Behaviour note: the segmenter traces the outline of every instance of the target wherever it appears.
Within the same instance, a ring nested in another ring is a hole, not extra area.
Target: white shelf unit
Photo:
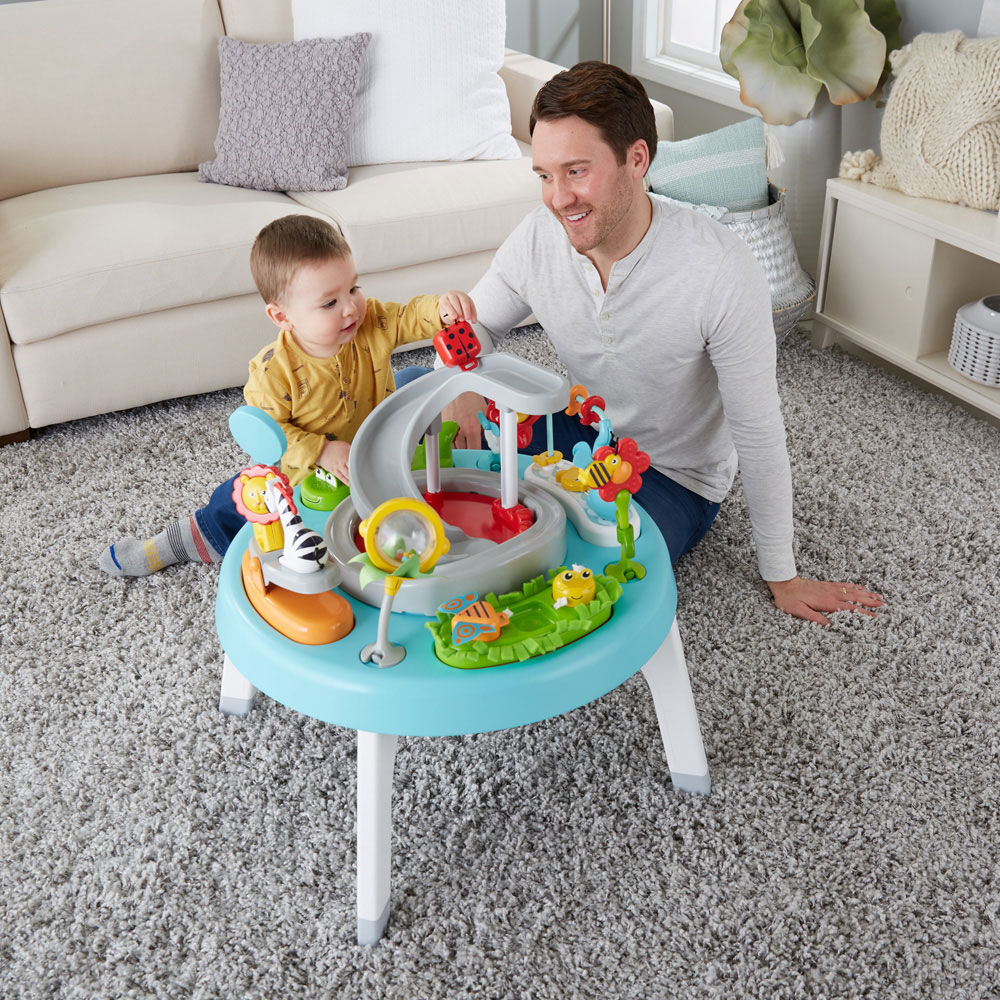
[[[929,199],[917,198],[855,181],[832,179],[827,182],[813,339],[816,346],[827,347],[841,337],[994,417],[1000,417],[1000,388],[986,387],[958,373],[947,361],[956,312],[961,305],[1000,291],[1000,223],[996,214]]]

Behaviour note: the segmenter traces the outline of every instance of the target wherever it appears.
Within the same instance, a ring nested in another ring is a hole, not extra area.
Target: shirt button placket
[[[609,311],[605,310],[600,315],[602,335],[602,342],[605,347],[611,346],[613,342],[610,325],[611,315]]]

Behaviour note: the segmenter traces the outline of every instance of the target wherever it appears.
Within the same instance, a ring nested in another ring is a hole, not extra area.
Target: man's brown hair
[[[556,75],[543,85],[536,96],[529,121],[529,133],[533,133],[537,121],[576,116],[598,128],[605,142],[611,147],[619,164],[625,164],[629,147],[640,138],[646,142],[651,162],[656,153],[657,137],[654,113],[648,96],[642,84],[636,77],[613,65],[598,61],[586,61]]]
[[[282,298],[297,271],[305,264],[345,259],[351,252],[350,247],[337,229],[329,223],[316,217],[303,215],[288,215],[275,220],[263,228],[255,239],[250,256],[250,269],[257,288],[266,303],[276,303]]]

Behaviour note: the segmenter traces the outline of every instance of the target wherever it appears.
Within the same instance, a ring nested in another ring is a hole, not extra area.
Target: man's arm
[[[884,603],[879,595],[853,583],[811,580],[797,575],[792,547],[792,484],[775,371],[775,347],[767,283],[758,267],[751,267],[740,247],[732,263],[737,273],[743,271],[741,281],[730,284],[734,272],[708,286],[727,300],[716,315],[724,317],[710,335],[708,348],[717,373],[726,416],[739,456],[741,477],[750,513],[760,570],[778,608],[794,616],[823,625],[831,624],[825,613],[847,610],[870,615]],[[732,323],[737,316],[740,328]]]

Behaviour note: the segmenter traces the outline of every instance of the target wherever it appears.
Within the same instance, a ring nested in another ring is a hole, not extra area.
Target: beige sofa
[[[366,293],[377,298],[404,300],[420,292],[471,287],[484,271],[501,241],[538,201],[538,185],[530,170],[527,123],[535,91],[559,67],[509,50],[501,74],[508,90],[513,131],[526,155],[519,160],[387,164],[352,168],[343,191],[286,195],[198,182],[197,163],[213,158],[220,102],[217,39],[224,33],[250,43],[292,39],[291,0],[40,0],[0,6],[0,86],[5,114],[0,152],[0,429],[0,441],[23,439],[31,428],[244,383],[247,361],[273,333],[249,274],[248,255],[254,235],[269,220],[291,212],[317,213],[338,223],[353,248]],[[671,109],[656,105],[661,136],[672,135]]]

